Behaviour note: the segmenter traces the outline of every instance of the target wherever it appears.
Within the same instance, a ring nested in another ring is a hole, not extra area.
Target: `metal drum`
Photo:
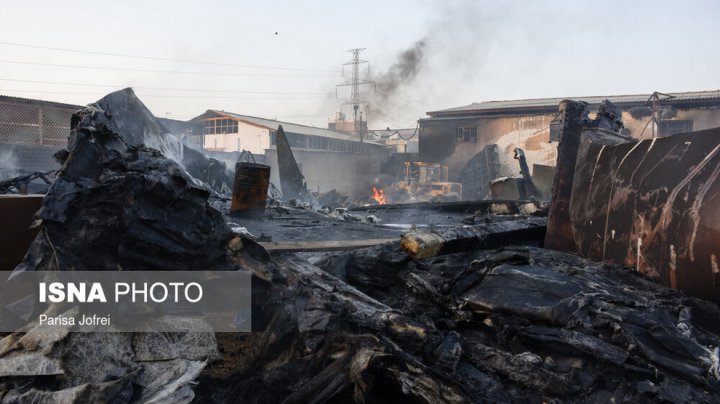
[[[236,163],[235,170],[235,175],[230,213],[234,216],[247,217],[262,217],[264,214],[270,177],[270,167],[262,164],[244,162]]]

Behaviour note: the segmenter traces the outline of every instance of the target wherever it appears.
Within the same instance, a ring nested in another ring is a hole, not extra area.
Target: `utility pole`
[[[367,84],[376,84],[372,81],[364,80],[360,80],[360,65],[364,63],[369,63],[368,61],[360,59],[360,52],[366,49],[364,48],[357,48],[348,50],[352,55],[352,61],[343,64],[343,75],[344,73],[344,66],[348,65],[352,66],[352,73],[351,80],[336,86],[338,87],[351,86],[351,95],[349,103],[344,103],[341,105],[352,105],[353,111],[353,123],[354,132],[358,134],[361,142],[363,141],[362,124],[362,116],[360,110],[360,106],[368,103],[361,100],[360,95],[360,86]]]
[[[641,139],[647,126],[652,125],[652,138],[658,137],[659,133],[659,128],[661,120],[660,116],[661,108],[661,103],[662,101],[671,99],[676,97],[671,95],[655,91],[649,98],[646,102],[646,104],[652,103],[652,113],[650,119],[641,132],[640,137]]]

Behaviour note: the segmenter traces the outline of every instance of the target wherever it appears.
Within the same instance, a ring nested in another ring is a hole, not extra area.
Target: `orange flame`
[[[387,201],[382,188],[377,189],[374,185],[372,189],[373,190],[373,194],[372,198],[380,205],[384,205]]]

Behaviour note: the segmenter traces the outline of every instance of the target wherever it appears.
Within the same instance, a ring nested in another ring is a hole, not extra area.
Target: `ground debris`
[[[145,108],[132,103],[133,99],[112,94],[97,103],[105,110],[91,107],[76,114],[67,152],[63,155],[63,165],[37,216],[42,222],[40,231],[21,265],[22,270],[104,270],[163,269],[186,270],[222,265],[225,259],[223,248],[230,234],[222,215],[208,204],[209,191],[198,183],[175,161],[141,144],[129,144],[132,137],[122,133],[127,117],[109,112],[124,108],[130,102],[133,109]],[[153,117],[136,114],[132,123],[132,133],[147,133],[157,125]]]
[[[17,271],[128,270],[155,270],[238,269],[229,259],[226,246],[231,234],[223,215],[207,202],[211,191],[191,177],[179,163],[162,155],[159,150],[146,147],[137,135],[150,133],[159,127],[150,113],[139,113],[146,108],[129,92],[112,94],[74,115],[68,150],[58,155],[63,164],[38,213],[39,232]],[[66,330],[29,325],[25,330],[4,337],[0,342],[0,376],[2,380],[0,395],[3,402],[190,402],[193,398],[192,382],[209,361],[218,357],[214,333],[71,333]]]
[[[396,243],[380,247],[330,255],[316,263],[383,303],[415,321],[423,336],[398,335],[390,336],[400,348],[456,386],[468,401],[499,400],[501,396],[534,401],[539,398],[579,402],[605,397],[631,402],[663,400],[684,395],[683,401],[713,402],[719,388],[713,369],[715,348],[720,342],[720,335],[714,320],[720,313],[717,306],[656,284],[641,275],[616,267],[596,263],[566,254],[533,247],[514,247],[493,251],[472,251],[413,261],[406,259]],[[463,380],[469,373],[485,387],[480,391]],[[408,287],[419,284],[429,285],[434,293],[428,294],[427,287]]]
[[[0,396],[4,402],[238,402],[260,403],[381,402],[467,403],[492,402],[640,402],[665,401],[714,402],[720,391],[718,381],[719,307],[655,283],[640,274],[555,251],[515,243],[512,237],[501,240],[502,248],[490,242],[490,228],[506,229],[524,222],[542,230],[545,218],[489,221],[476,228],[450,227],[433,229],[444,240],[468,238],[473,242],[429,256],[409,257],[398,240],[365,249],[327,253],[312,263],[295,253],[270,254],[259,243],[241,234],[234,239],[230,227],[251,227],[251,221],[228,222],[208,201],[211,192],[192,181],[176,163],[144,145],[128,145],[119,134],[123,126],[114,124],[111,103],[102,110],[89,109],[77,116],[69,149],[58,179],[48,194],[41,214],[41,231],[20,269],[241,269],[253,272],[253,332],[247,333],[167,336],[161,334],[41,332],[35,328],[0,339]],[[332,220],[310,209],[283,207],[271,208],[272,218],[263,222],[270,226],[302,227],[377,230],[377,226]],[[441,205],[466,212],[469,203]],[[399,207],[383,207],[374,212],[397,212]],[[428,216],[427,208],[412,214]]]

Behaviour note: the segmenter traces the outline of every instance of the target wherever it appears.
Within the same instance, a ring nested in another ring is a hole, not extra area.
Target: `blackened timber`
[[[350,240],[307,241],[301,241],[259,242],[267,251],[272,253],[285,252],[304,252],[343,251],[371,247],[390,242],[397,242],[398,238],[380,238],[376,239]]]
[[[469,250],[487,248],[495,248],[503,245],[527,243],[527,242],[541,244],[545,236],[547,218],[538,217],[501,222],[488,223],[481,226],[467,227],[428,231],[420,231],[416,230],[406,233],[401,240],[401,248],[413,259],[419,259]]]
[[[520,206],[529,203],[536,203],[532,201],[512,200],[498,200],[483,200],[465,201],[443,202],[421,202],[401,204],[392,204],[365,206],[350,208],[349,211],[365,211],[400,210],[415,210],[415,209],[453,212],[474,213],[478,211],[489,211],[493,205],[506,205],[508,213],[515,214],[520,212]]]
[[[547,230],[545,242],[546,248],[570,252],[576,252],[575,244],[572,233],[572,229],[570,221],[569,210],[575,168],[581,133],[583,128],[586,103],[565,100],[560,103],[559,108],[561,116],[562,128],[558,149],[558,157],[552,193],[552,203],[548,215]]]

